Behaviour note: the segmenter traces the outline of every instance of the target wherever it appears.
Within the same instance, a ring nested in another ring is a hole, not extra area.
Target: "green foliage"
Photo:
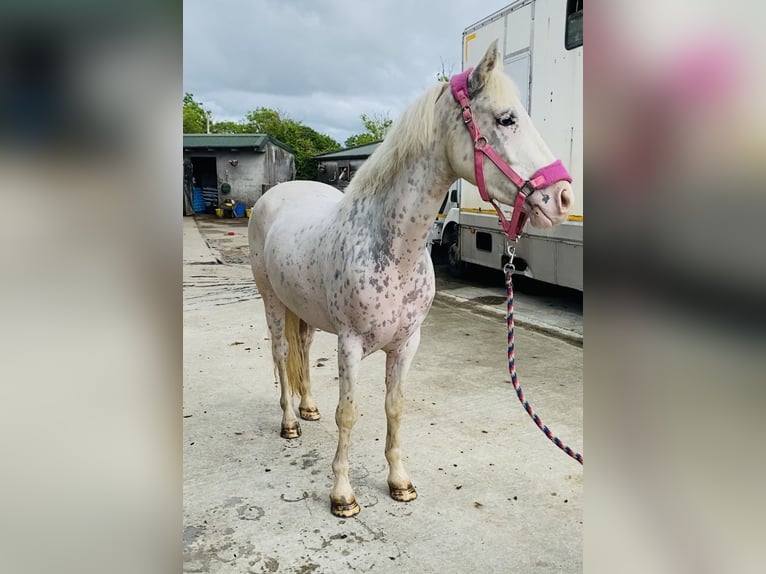
[[[209,112],[203,109],[202,104],[193,99],[193,95],[189,93],[185,93],[183,100],[183,133],[206,133],[207,121]]]
[[[220,122],[216,122],[211,125],[210,132],[216,134],[236,134],[257,133],[252,125],[244,122],[222,121]]]
[[[436,74],[436,81],[441,82],[449,83],[450,78],[453,74],[453,68],[451,65],[447,71],[444,60],[442,58],[441,63],[441,69]]]
[[[280,111],[269,108],[260,107],[246,114],[246,120],[255,132],[268,134],[288,145],[295,151],[296,171],[296,179],[317,180],[317,166],[312,156],[341,149],[340,144],[328,136],[320,133],[302,123],[283,116]]]
[[[345,147],[354,147],[363,145],[375,142],[379,140],[372,135],[368,133],[361,134],[357,134],[353,135],[346,139],[345,143]]]
[[[386,134],[390,128],[393,122],[391,118],[387,114],[383,116],[376,115],[371,117],[366,114],[361,114],[360,118],[366,130],[364,133],[356,134],[349,137],[345,142],[345,147],[352,147],[371,143],[383,140]]]
[[[361,119],[368,133],[379,140],[383,140],[393,121],[388,115],[382,116],[376,115],[371,118],[365,114],[361,114]]]
[[[269,108],[260,107],[255,110],[251,111],[246,114],[246,122],[251,126],[255,133],[264,133],[272,136],[287,144],[293,146],[290,142],[298,140],[298,123],[290,119],[282,117],[279,111]]]

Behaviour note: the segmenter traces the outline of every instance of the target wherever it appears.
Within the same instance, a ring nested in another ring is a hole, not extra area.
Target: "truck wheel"
[[[457,235],[449,244],[447,249],[448,255],[448,272],[454,277],[458,278],[463,277],[465,273],[466,265],[460,258],[460,250]]]

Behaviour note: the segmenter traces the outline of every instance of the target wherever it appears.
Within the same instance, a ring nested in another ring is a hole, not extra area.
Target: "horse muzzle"
[[[529,217],[529,222],[532,226],[544,228],[556,226],[566,221],[574,203],[574,194],[571,184],[566,181],[559,181],[547,187],[536,191],[528,196],[524,208]]]

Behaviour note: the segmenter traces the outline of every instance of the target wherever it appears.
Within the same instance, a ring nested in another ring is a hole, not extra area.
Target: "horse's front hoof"
[[[336,502],[331,499],[331,510],[332,514],[338,517],[345,518],[352,517],[360,512],[360,507],[354,498],[351,502]]]
[[[293,425],[282,425],[281,432],[281,437],[287,439],[292,439],[297,438],[301,436],[301,427],[297,422]]]
[[[317,408],[313,407],[314,408],[306,408],[308,409],[300,408],[299,411],[300,417],[305,420],[311,421],[315,421],[320,419],[320,414]]]
[[[413,485],[411,484],[404,488],[396,488],[389,485],[390,495],[394,500],[402,502],[407,502],[413,500],[417,498],[417,493]]]

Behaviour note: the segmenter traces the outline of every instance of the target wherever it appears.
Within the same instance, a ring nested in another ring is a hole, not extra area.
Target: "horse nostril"
[[[561,205],[563,209],[569,209],[572,201],[571,191],[568,186],[567,186],[562,189],[560,196]]]

